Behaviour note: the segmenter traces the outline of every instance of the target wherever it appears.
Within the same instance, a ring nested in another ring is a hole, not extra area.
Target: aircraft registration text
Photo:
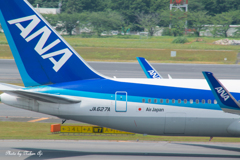
[[[94,111],[105,112],[109,112],[110,111],[110,107],[93,107],[88,111]]]

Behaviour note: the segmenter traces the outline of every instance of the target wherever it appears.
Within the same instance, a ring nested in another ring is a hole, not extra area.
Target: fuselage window
[[[178,103],[181,103],[181,99],[178,99]]]
[[[214,100],[214,104],[217,104],[217,100]]]
[[[160,103],[163,103],[163,99],[160,99]]]
[[[211,104],[211,100],[209,98],[208,103],[209,104]]]
[[[151,99],[148,99],[148,103],[151,103]]]
[[[172,99],[172,103],[175,103],[175,99]]]
[[[202,104],[205,104],[205,100],[203,98],[202,100]]]
[[[154,99],[154,103],[157,103],[157,99]]]
[[[194,103],[193,102],[192,98],[191,100],[190,98],[190,104]]]
[[[166,99],[166,103],[169,103],[169,99]]]
[[[145,99],[142,99],[142,103],[145,103]]]
[[[184,99],[184,103],[186,104],[187,103],[187,99]]]
[[[195,104],[199,104],[199,100],[197,98],[195,102],[197,103]]]

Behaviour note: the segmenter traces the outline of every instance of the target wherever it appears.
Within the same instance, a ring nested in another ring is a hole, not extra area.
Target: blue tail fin
[[[148,78],[159,79],[163,79],[161,76],[157,71],[157,70],[154,69],[145,58],[141,57],[136,57],[145,74],[147,77]]]
[[[0,21],[17,65],[24,84],[26,86],[34,86],[66,82],[87,79],[99,79],[103,77],[90,68],[86,63],[69,45],[44,19],[40,14],[36,12],[30,4],[25,0],[0,0]]]
[[[211,89],[211,90],[215,97],[218,103],[222,109],[223,111],[236,114],[240,114],[240,105],[237,101],[231,94],[223,85],[218,79],[216,79],[214,75],[210,72],[203,72],[203,74],[209,85]]]

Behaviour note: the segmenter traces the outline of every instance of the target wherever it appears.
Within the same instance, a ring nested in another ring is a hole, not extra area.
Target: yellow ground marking
[[[29,122],[36,122],[48,119],[50,118],[39,118],[41,119],[37,119],[28,121]]]

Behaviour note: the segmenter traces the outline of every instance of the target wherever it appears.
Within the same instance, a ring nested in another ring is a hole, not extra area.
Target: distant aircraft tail
[[[36,12],[32,6],[25,0],[0,0],[0,20],[18,68],[24,84],[26,87],[66,82],[87,79],[99,79],[104,78],[88,66],[87,64],[70,46],[46,21],[40,14]]]
[[[148,78],[159,79],[163,79],[161,75],[157,72],[158,71],[154,69],[154,68],[145,58],[141,57],[136,57],[145,74],[147,77]]]
[[[203,74],[209,85],[211,89],[211,90],[215,97],[219,105],[223,111],[230,113],[236,114],[240,114],[240,103],[238,103],[238,102],[219,80],[215,78],[215,76],[210,72],[203,72]]]

